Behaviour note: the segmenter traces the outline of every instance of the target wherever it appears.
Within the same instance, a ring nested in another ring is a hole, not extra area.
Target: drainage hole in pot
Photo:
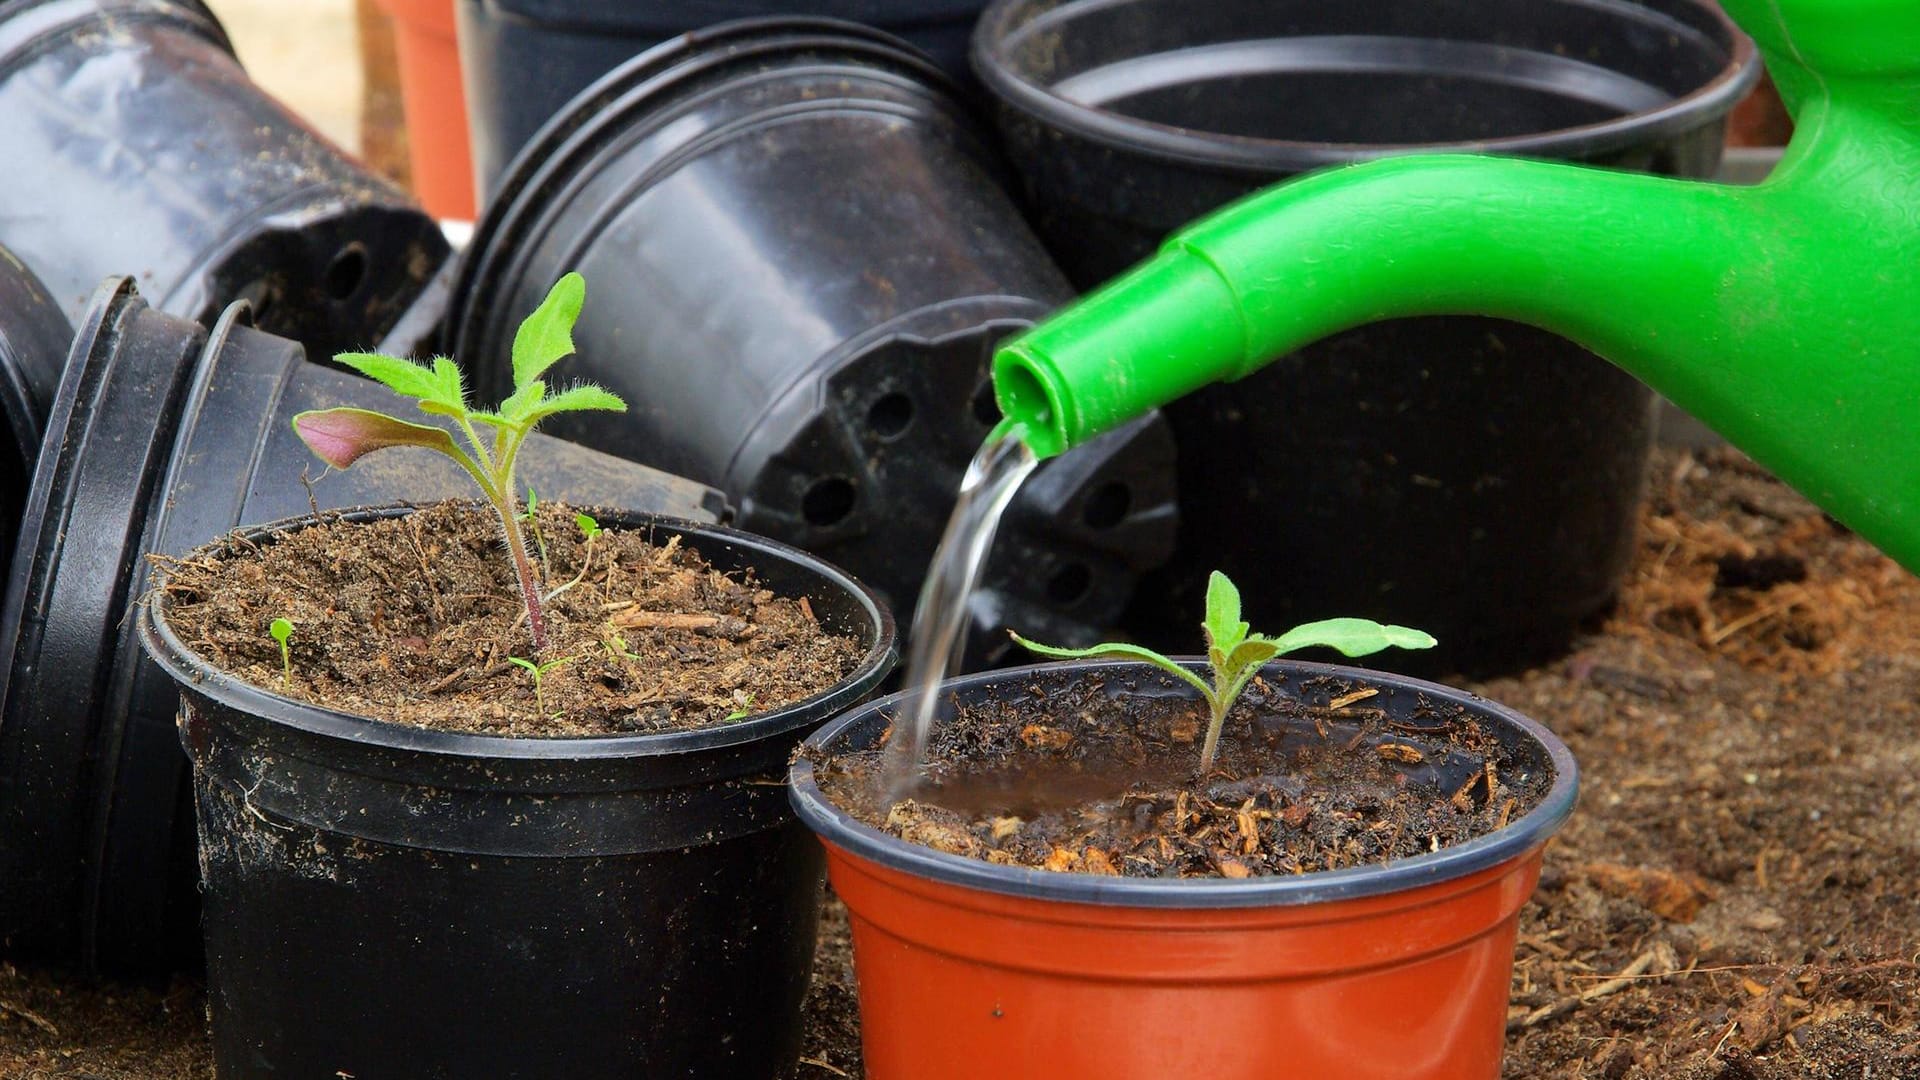
[[[1091,590],[1092,582],[1091,570],[1083,564],[1074,563],[1062,567],[1053,574],[1046,586],[1047,598],[1054,604],[1061,607],[1071,606],[1085,599]]]
[[[1114,527],[1122,521],[1130,508],[1130,490],[1123,482],[1111,481],[1098,488],[1086,501],[1082,514],[1083,521],[1091,528],[1106,529]]]
[[[324,272],[323,284],[328,295],[337,301],[346,301],[358,292],[365,280],[368,267],[368,258],[365,248],[357,241],[341,249],[334,257]]]
[[[906,394],[898,391],[885,394],[873,402],[867,413],[867,423],[870,430],[878,437],[884,440],[895,439],[905,433],[912,423],[914,412],[914,401]]]
[[[852,481],[842,477],[827,477],[814,481],[803,495],[801,507],[803,516],[808,523],[816,527],[827,527],[840,523],[853,511],[857,490]]]
[[[995,398],[994,387],[990,379],[982,382],[971,399],[971,410],[975,419],[981,426],[990,427],[1000,421],[1002,415]]]

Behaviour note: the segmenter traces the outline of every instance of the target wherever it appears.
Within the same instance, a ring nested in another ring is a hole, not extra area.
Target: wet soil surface
[[[1170,675],[1155,672],[1142,678],[1089,679],[1064,686],[1036,681],[1018,696],[966,705],[939,726],[928,756],[926,779],[909,799],[887,797],[890,757],[885,746],[819,763],[828,796],[873,827],[937,850],[1003,865],[1127,877],[1255,877],[1340,869],[1421,855],[1483,835],[1536,807],[1555,777],[1542,755],[1518,761],[1465,708],[1329,676],[1255,681],[1228,717],[1217,758],[1204,778],[1196,775],[1207,711]]]
[[[1585,773],[1582,804],[1548,854],[1543,885],[1522,916],[1505,1076],[1512,1080],[1785,1080],[1920,1080],[1920,622],[1920,583],[1734,455],[1680,456],[1666,452],[1657,461],[1638,561],[1617,609],[1560,663],[1472,687],[1545,722],[1571,743]],[[208,1077],[198,989],[188,984],[139,989],[0,966],[0,1076],[152,1080]],[[831,903],[823,923],[800,1079],[862,1076],[845,909]]]
[[[265,688],[330,708],[423,727],[520,736],[572,736],[668,732],[730,722],[805,698],[839,683],[862,658],[861,643],[823,630],[805,600],[777,597],[745,575],[721,573],[673,536],[655,545],[643,531],[604,530],[588,541],[571,508],[544,504],[528,545],[545,567],[547,646],[537,691],[533,673],[511,658],[534,659],[516,576],[491,509],[455,502],[368,524],[335,520],[258,545],[234,538],[180,563],[166,562],[169,619],[182,641],[208,660]],[[294,623],[288,669],[268,626],[283,616]]]

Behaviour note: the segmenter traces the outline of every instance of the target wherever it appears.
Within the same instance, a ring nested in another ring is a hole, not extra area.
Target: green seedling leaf
[[[538,535],[533,492],[525,519],[515,509],[515,469],[518,452],[541,419],[559,412],[593,409],[624,411],[627,404],[616,395],[596,386],[578,386],[549,397],[541,373],[575,350],[570,333],[584,305],[584,279],[570,272],[557,281],[541,305],[523,321],[515,337],[511,356],[515,389],[495,411],[469,408],[460,366],[440,356],[425,364],[401,358],[369,353],[338,353],[336,360],[412,400],[425,412],[449,418],[467,443],[463,449],[446,429],[411,423],[383,413],[353,407],[304,412],[294,418],[294,427],[308,447],[330,466],[344,469],[372,451],[406,445],[434,450],[454,460],[474,479],[504,527],[509,555],[517,575],[536,657],[546,649],[543,595],[520,528],[521,520],[534,522],[545,564],[544,541]],[[477,424],[491,429],[491,438],[483,438]]]
[[[514,386],[519,388],[536,379],[555,363],[575,351],[571,332],[583,308],[585,284],[581,274],[569,272],[556,282],[538,308],[521,323],[515,335],[511,354]]]
[[[291,621],[283,617],[277,617],[270,622],[269,629],[270,634],[279,645],[283,663],[283,685],[290,685],[291,675],[290,640],[295,628]]]
[[[627,406],[623,399],[599,386],[590,384],[584,384],[573,387],[540,401],[528,411],[527,417],[537,421],[551,415],[563,412],[596,410],[624,412]]]
[[[748,694],[743,703],[743,707],[732,712],[725,717],[723,722],[732,723],[746,718],[751,715],[750,709],[756,695]]]
[[[1031,641],[1010,630],[1010,636],[1023,647],[1040,655],[1062,659],[1130,659],[1149,663],[1181,678],[1209,696],[1212,692],[1212,688],[1185,667],[1167,656],[1141,646],[1125,643],[1104,643],[1080,649],[1061,648]]]
[[[449,433],[441,428],[413,423],[368,410],[346,407],[303,412],[293,417],[293,425],[300,438],[315,455],[332,467],[345,469],[368,453],[392,447],[413,446],[434,450],[452,457],[463,457]]]
[[[1338,618],[1299,626],[1276,638],[1251,633],[1249,624],[1241,620],[1241,596],[1236,586],[1218,570],[1210,575],[1202,628],[1208,642],[1211,682],[1205,681],[1172,659],[1140,646],[1122,643],[1105,643],[1076,650],[1034,643],[1013,632],[1014,641],[1039,655],[1067,659],[1116,657],[1144,661],[1179,676],[1199,691],[1211,713],[1200,761],[1200,772],[1203,776],[1211,770],[1226,717],[1241,694],[1269,660],[1304,647],[1323,646],[1334,647],[1349,656],[1366,655],[1390,647],[1416,649],[1433,647],[1435,639],[1422,631],[1354,618]]]
[[[576,524],[582,533],[585,540],[591,541],[603,531],[596,519],[590,515],[583,512],[575,515]]]
[[[1392,647],[1414,650],[1430,648],[1437,644],[1436,639],[1422,631],[1404,626],[1388,625],[1357,618],[1336,618],[1294,627],[1277,639],[1281,652],[1291,652],[1311,646],[1323,646],[1333,648],[1349,657],[1365,656]]]

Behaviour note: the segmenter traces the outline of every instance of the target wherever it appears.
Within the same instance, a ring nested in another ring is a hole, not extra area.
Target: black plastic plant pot
[[[1150,253],[1171,230],[1251,191],[1313,168],[1429,149],[1515,154],[1687,177],[1712,176],[1721,153],[1727,115],[1760,71],[1752,44],[1706,0],[1594,4],[1576,0],[1356,0],[1236,0],[1197,7],[1174,0],[1001,0],[981,19],[974,59],[1030,196],[1039,230],[1077,285],[1090,288]],[[1442,641],[1431,653],[1382,656],[1382,663],[1424,670],[1510,670],[1562,647],[1582,619],[1607,605],[1628,562],[1652,423],[1652,394],[1630,377],[1563,339],[1523,325],[1476,317],[1383,322],[1341,334],[1231,386],[1207,388],[1166,410],[1178,447],[1183,510],[1176,558],[1142,583],[1128,626],[1147,641],[1176,646],[1198,612],[1207,571],[1222,568],[1242,586],[1251,608],[1276,625],[1350,613],[1425,627]]]
[[[93,970],[148,971],[189,960],[197,949],[191,816],[185,809],[187,768],[173,727],[179,699],[171,681],[139,653],[128,609],[147,586],[149,555],[179,555],[249,522],[405,499],[423,502],[472,495],[471,480],[435,455],[393,453],[326,476],[291,429],[296,411],[342,404],[389,409],[397,399],[372,382],[306,361],[298,344],[245,326],[244,305],[235,305],[212,331],[149,308],[125,278],[104,285],[83,321],[58,389],[0,608],[0,837],[0,949]],[[542,435],[523,455],[522,477],[544,497],[577,504],[642,507],[684,517],[712,519],[725,509],[717,491]]]
[[[0,421],[6,428],[0,435],[0,551],[9,551],[19,522],[47,418],[73,334],[70,323],[34,274],[5,249],[0,247]]]
[[[820,695],[736,724],[678,734],[546,739],[471,735],[403,727],[295,702],[239,681],[194,653],[169,630],[165,594],[140,607],[141,642],[183,691],[180,737],[193,761],[215,1070],[223,1078],[336,1075],[415,1077],[784,1077],[799,1053],[800,1004],[809,981],[820,894],[819,848],[791,814],[779,779],[804,733],[869,696],[896,659],[894,624],[879,600],[843,573],[796,550],[732,530],[646,515],[604,514],[602,523],[677,537],[722,570],[748,570],[779,594],[806,597],[825,628],[863,639],[867,651],[853,674]],[[250,531],[256,543],[311,519]]]
[[[496,192],[510,161],[530,139],[580,91],[633,57],[673,37],[735,19],[776,16],[826,16],[869,25],[894,33],[926,52],[951,76],[969,82],[968,41],[986,0],[582,0],[457,0],[456,16],[477,183],[482,193]]]
[[[936,67],[892,37],[847,23],[764,19],[716,27],[664,45],[624,65],[573,101],[526,149],[482,222],[456,282],[448,318],[454,355],[472,358],[482,387],[505,390],[514,322],[567,269],[584,273],[591,295],[575,332],[578,374],[616,390],[633,406],[626,414],[556,416],[554,433],[718,486],[739,507],[741,526],[827,557],[881,592],[903,615],[917,593],[966,467],[997,418],[986,370],[993,345],[1072,296],[1004,191],[999,161]],[[1122,610],[1137,574],[1169,554],[1174,515],[1170,438],[1155,414],[1041,471],[1005,520],[977,607],[973,663],[1005,649],[1004,624],[1085,644]]]
[[[0,239],[34,270],[76,323],[97,283],[107,274],[132,273],[160,310],[209,323],[234,299],[250,299],[262,328],[301,341],[319,358],[373,343],[448,254],[438,226],[409,197],[352,160],[246,77],[217,21],[194,0],[0,0],[0,146],[7,147],[7,166],[0,178]]]
[[[1506,782],[1539,794],[1538,802],[1488,834],[1429,854],[1332,871],[1211,879],[1108,876],[1001,865],[911,843],[862,823],[830,800],[816,782],[815,763],[882,744],[906,695],[869,703],[810,736],[790,773],[791,798],[800,817],[825,843],[830,882],[850,909],[867,1076],[932,1080],[1032,1074],[1035,1048],[1043,1045],[1047,1071],[1060,1077],[1176,1076],[1203,1060],[1213,1075],[1495,1080],[1499,1074],[1518,915],[1537,883],[1544,846],[1575,806],[1578,769],[1564,744],[1542,726],[1501,706],[1448,687],[1350,668],[1279,661],[1263,673],[1276,692],[1330,712],[1329,699],[1371,690],[1380,721],[1303,721],[1278,739],[1338,741],[1359,755],[1469,722],[1477,729],[1473,753],[1433,752],[1401,776],[1444,793],[1493,762]],[[1172,677],[1145,664],[1075,663],[1007,670],[943,683],[942,710],[994,702],[1001,708],[1032,709],[1040,723],[1056,694],[1097,712],[1105,700],[1120,714],[1129,698],[1195,695]]]

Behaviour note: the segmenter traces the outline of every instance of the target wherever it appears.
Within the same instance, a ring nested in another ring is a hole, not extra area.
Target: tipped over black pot
[[[201,4],[187,0],[0,0],[0,140],[7,162],[0,174],[0,237],[40,278],[76,322],[97,284],[107,274],[132,274],[159,310],[209,323],[234,299],[251,300],[260,327],[300,341],[317,357],[372,345],[446,256],[447,245],[436,224],[410,198],[347,156],[247,78],[218,22]]]
[[[601,514],[602,525],[677,538],[722,571],[749,570],[766,589],[807,599],[824,628],[862,642],[863,659],[835,686],[790,705],[733,723],[675,734],[520,738],[411,728],[289,700],[243,682],[198,655],[169,628],[167,593],[140,607],[141,642],[183,691],[179,737],[193,759],[215,1071],[226,1080],[288,1076],[568,1078],[707,1077],[767,1080],[788,1075],[800,1050],[800,1006],[809,981],[821,890],[820,850],[789,810],[782,780],[791,753],[805,733],[869,696],[896,657],[893,621],[876,599],[848,576],[796,550],[732,530],[625,512]],[[264,543],[311,518],[248,531],[249,543]],[[407,511],[356,512],[352,520]]]
[[[478,189],[490,196],[499,187],[510,161],[544,124],[563,109],[574,95],[629,59],[673,37],[727,21],[751,17],[827,16],[865,24],[896,34],[928,53],[951,76],[968,79],[967,44],[984,0],[617,0],[456,0],[456,14]]]
[[[1685,177],[1711,177],[1720,156],[1727,114],[1759,72],[1752,44],[1707,0],[1590,3],[1580,0],[1242,0],[998,0],[980,21],[974,59],[1046,240],[1077,285],[1090,288],[1152,252],[1172,229],[1257,189],[1316,168],[1417,151],[1505,153]],[[1275,625],[1349,614],[1424,627],[1442,642],[1432,653],[1382,657],[1385,666],[1422,671],[1514,671],[1565,647],[1581,621],[1608,605],[1629,562],[1652,429],[1652,394],[1632,377],[1568,341],[1533,327],[1485,318],[1447,317],[1379,322],[1336,335],[1237,382],[1193,393],[1165,410],[1177,442],[1183,512],[1176,559],[1143,580],[1127,628],[1162,649],[1183,643],[1210,569],[1223,569],[1242,585],[1250,608]]]
[[[458,467],[433,455],[386,454],[350,471],[325,475],[290,427],[294,412],[340,404],[390,410],[398,400],[377,384],[308,362],[298,344],[248,327],[244,304],[229,309],[212,331],[149,308],[128,278],[105,283],[84,316],[54,402],[0,609],[0,949],[93,970],[142,970],[177,963],[193,951],[194,869],[186,767],[174,733],[178,699],[174,685],[138,652],[129,608],[148,586],[149,556],[182,554],[241,525],[322,509],[469,495],[472,483]],[[536,434],[523,453],[522,475],[544,498],[586,505],[623,505],[708,521],[722,513],[725,502],[708,487]]]
[[[663,45],[621,67],[574,100],[522,153],[483,219],[456,282],[448,321],[453,355],[473,358],[479,384],[495,394],[507,387],[514,311],[527,310],[564,271],[580,270],[596,296],[577,325],[578,373],[623,395],[629,413],[556,417],[555,433],[716,485],[735,502],[742,526],[832,559],[906,611],[917,594],[966,467],[997,418],[986,371],[992,347],[1073,295],[1006,195],[1001,162],[943,74],[923,56],[881,32],[824,19],[727,23]],[[970,663],[990,661],[1007,648],[1004,625],[1083,645],[1097,638],[1124,606],[1137,574],[1167,557],[1175,513],[1170,440],[1153,415],[1041,470],[1006,519],[975,608]]]
[[[0,435],[0,551],[9,551],[18,525],[49,411],[73,334],[71,325],[34,274],[4,248],[0,246],[0,421],[6,428]]]

